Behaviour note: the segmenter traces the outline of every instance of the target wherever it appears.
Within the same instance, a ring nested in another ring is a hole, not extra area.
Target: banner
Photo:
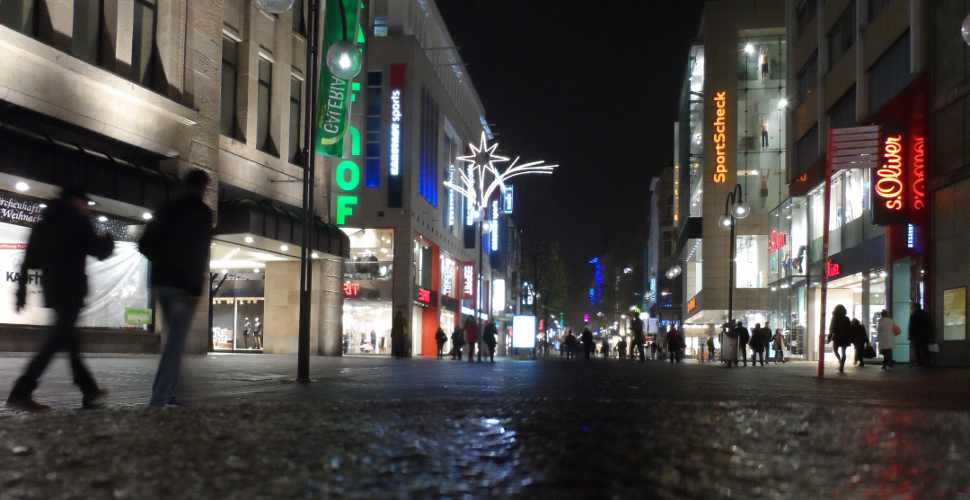
[[[322,155],[339,158],[343,156],[343,139],[346,133],[348,118],[352,101],[351,81],[339,78],[331,74],[326,64],[326,55],[331,46],[337,42],[343,41],[345,31],[349,40],[360,39],[361,33],[359,24],[360,0],[326,0],[324,30],[324,40],[319,75],[318,113],[315,136],[316,152]],[[346,27],[342,26],[343,20],[341,9],[346,15]]]

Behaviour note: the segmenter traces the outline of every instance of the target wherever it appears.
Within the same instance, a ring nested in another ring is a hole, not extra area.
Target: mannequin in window
[[[765,81],[769,79],[769,62],[767,50],[765,48],[761,48],[759,55],[759,61],[761,72],[761,80]]]
[[[761,133],[762,149],[767,149],[769,146],[769,140],[768,121],[763,118],[761,126]]]
[[[242,348],[247,349],[251,348],[251,343],[250,339],[252,332],[252,325],[250,319],[246,317],[243,324],[243,343]]]
[[[262,328],[261,321],[260,317],[255,317],[254,322],[252,329],[252,334],[254,346],[255,349],[262,349]]]

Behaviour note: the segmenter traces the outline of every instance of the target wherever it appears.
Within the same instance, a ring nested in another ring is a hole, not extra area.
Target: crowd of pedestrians
[[[785,339],[781,329],[776,329],[773,333],[769,326],[756,323],[752,329],[747,328],[743,321],[734,320],[722,326],[721,363],[728,367],[747,366],[749,361],[749,349],[751,366],[766,366],[771,361],[778,363],[785,363],[784,353],[785,345]],[[714,349],[714,340],[711,336],[707,341],[709,359],[713,359]],[[774,350],[774,357],[769,356]]]

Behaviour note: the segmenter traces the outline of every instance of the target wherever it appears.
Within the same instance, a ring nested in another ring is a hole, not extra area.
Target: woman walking
[[[780,362],[785,364],[784,355],[784,337],[780,328],[776,328],[774,336],[774,343],[775,359],[776,363]]]
[[[893,357],[895,338],[900,333],[900,329],[886,309],[881,312],[881,318],[878,325],[878,335],[879,349],[883,356],[883,360],[882,369],[887,371],[893,368],[895,364]]]
[[[833,350],[839,362],[839,372],[844,374],[844,367],[846,360],[846,348],[853,344],[851,323],[847,316],[847,312],[844,306],[840,304],[835,307],[830,325],[829,339],[833,344]]]

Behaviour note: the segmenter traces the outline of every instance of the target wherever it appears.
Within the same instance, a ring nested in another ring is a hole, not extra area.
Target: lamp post
[[[497,194],[505,187],[505,183],[513,178],[524,175],[537,174],[551,175],[559,165],[550,165],[542,161],[519,163],[519,157],[514,158],[505,170],[499,171],[496,164],[509,162],[510,158],[495,154],[499,144],[489,144],[486,134],[482,131],[479,145],[469,144],[470,154],[458,157],[456,159],[469,165],[464,169],[455,169],[459,179],[445,181],[443,186],[466,198],[469,209],[477,218],[478,234],[478,280],[479,284],[477,302],[484,304],[481,287],[484,234],[485,234],[484,221],[485,213],[493,196]],[[482,332],[482,318],[475,304],[476,321],[480,335]]]
[[[317,66],[320,32],[320,0],[307,0],[306,56],[305,61],[306,84],[304,113],[305,117],[303,155],[302,226],[300,264],[300,281],[297,382],[309,383],[309,357],[312,279],[312,248],[315,218],[314,199],[315,169],[315,152],[313,147],[315,132],[319,70]],[[348,80],[355,77],[361,69],[360,50],[352,43],[355,32],[347,33],[347,14],[342,0],[338,1],[343,31],[342,40],[329,48],[326,60],[329,72],[339,77]],[[257,7],[270,14],[281,14],[293,8],[294,0],[256,0]]]
[[[740,184],[736,184],[733,190],[726,196],[724,213],[719,220],[719,225],[724,229],[730,229],[729,273],[728,294],[728,324],[733,326],[733,295],[735,276],[735,255],[736,221],[747,217],[750,213],[750,206],[744,202],[743,191]]]

